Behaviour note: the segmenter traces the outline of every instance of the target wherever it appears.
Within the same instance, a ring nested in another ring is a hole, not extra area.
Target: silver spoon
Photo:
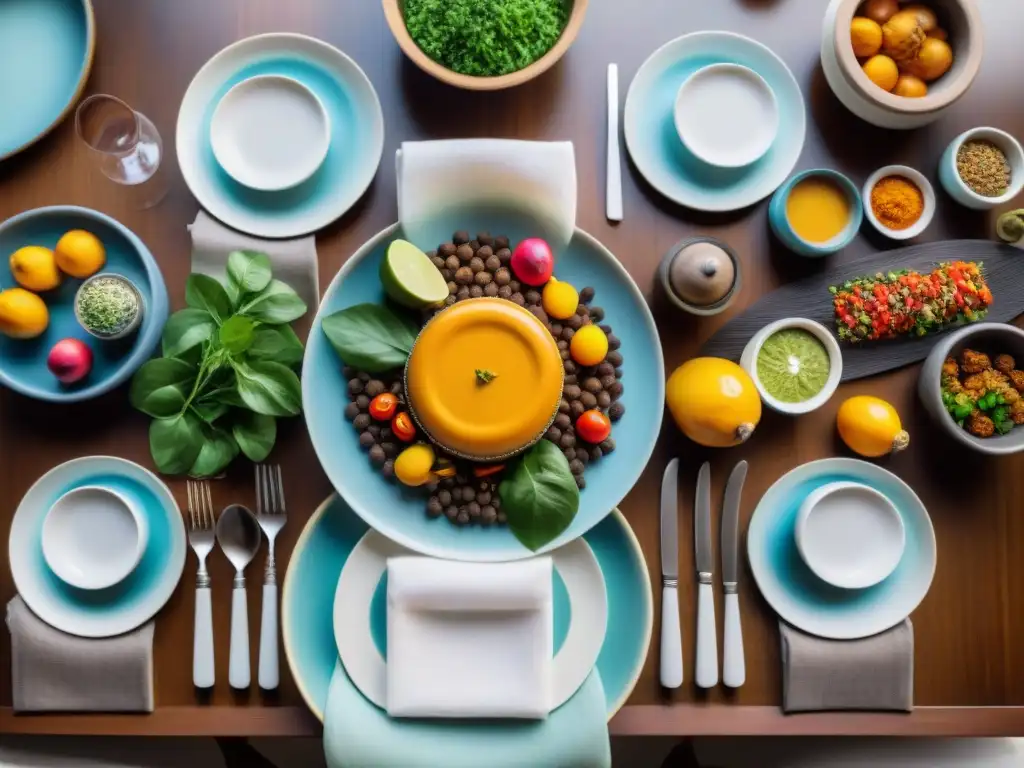
[[[243,689],[249,687],[251,679],[248,630],[246,587],[244,569],[254,558],[261,544],[261,535],[257,520],[249,509],[241,505],[233,504],[225,508],[218,518],[216,536],[221,548],[236,571],[233,583],[229,672],[229,683],[234,688]]]

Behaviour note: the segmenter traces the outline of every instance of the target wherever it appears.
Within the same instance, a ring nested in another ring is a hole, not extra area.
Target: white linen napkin
[[[552,562],[547,556],[514,563],[470,563],[409,556],[388,559],[387,614],[387,710],[391,717],[489,718],[546,718],[551,708],[551,668],[553,645]]]
[[[425,249],[449,240],[453,232],[469,228],[474,232],[487,229],[493,233],[508,235],[513,242],[531,236],[544,237],[556,251],[568,244],[576,227],[577,187],[573,144],[569,142],[544,142],[498,139],[461,139],[403,143],[396,153],[396,164],[399,220],[407,239]]]
[[[192,271],[208,275],[223,281],[228,255],[234,250],[251,250],[265,253],[270,258],[274,277],[284,282],[294,289],[311,310],[315,311],[320,299],[317,252],[314,235],[288,240],[269,240],[252,237],[229,228],[214,219],[201,209],[188,229],[192,240]]]

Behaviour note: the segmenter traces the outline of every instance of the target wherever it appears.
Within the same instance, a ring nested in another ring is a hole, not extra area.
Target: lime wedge
[[[997,235],[1003,240],[1007,242],[1014,243],[1024,238],[1024,209],[1019,209],[1002,214],[997,221],[996,227]]]
[[[400,239],[394,241],[389,245],[380,270],[380,278],[387,295],[401,305],[415,309],[420,309],[443,302],[449,294],[447,284],[440,272],[429,259],[426,254],[410,242]]]

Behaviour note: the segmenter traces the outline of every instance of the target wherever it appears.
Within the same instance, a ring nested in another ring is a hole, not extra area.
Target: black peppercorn
[[[490,503],[492,495],[489,490],[482,490],[477,496],[476,501],[482,505],[486,505]]]
[[[485,268],[491,272],[495,272],[500,269],[501,263],[497,256],[493,255],[488,256],[485,262]]]
[[[401,380],[395,380],[391,385],[390,390],[392,394],[398,395],[402,395],[403,391],[403,384]]]
[[[478,273],[484,270],[484,260],[478,257],[474,256],[470,261],[468,266],[474,274]]]
[[[430,258],[431,263],[439,270],[444,269],[445,265],[445,258],[441,256],[435,255]]]
[[[623,395],[624,387],[620,381],[616,381],[615,383],[610,386],[607,391],[614,401]]]
[[[349,392],[354,395],[359,394],[363,392],[364,385],[362,381],[358,378],[352,378],[348,384]]]
[[[464,486],[462,492],[462,497],[463,501],[468,502],[475,500],[476,493],[475,489],[470,486]]]
[[[494,253],[490,245],[482,243],[480,247],[476,252],[476,257],[486,262]]]
[[[570,415],[574,421],[580,417],[587,409],[580,400],[573,400],[570,406]]]
[[[571,353],[567,348],[560,350],[560,358],[564,361],[568,361],[571,357]]]
[[[497,285],[492,282],[488,282],[484,287],[484,295],[488,297],[497,297],[499,289]]]
[[[456,251],[456,247],[454,243],[444,243],[439,246],[438,250],[438,254],[446,258],[449,256],[454,255]]]
[[[580,397],[580,401],[588,410],[597,407],[597,398],[592,392],[583,392]]]
[[[613,351],[618,350],[621,346],[621,341],[618,337],[613,334],[608,334],[608,341],[609,349]]]
[[[533,289],[526,290],[525,297],[527,303],[536,305],[541,303],[541,294],[537,290]]]
[[[524,306],[525,300],[522,294],[517,292],[513,292],[510,297],[511,301],[519,306]]]
[[[359,438],[360,446],[367,450],[373,446],[375,442],[374,436],[367,432],[362,432]]]
[[[550,426],[545,434],[545,438],[557,444],[561,438],[562,432],[559,428],[555,426]]]
[[[574,314],[565,321],[567,327],[563,331],[563,337],[565,337],[566,330],[570,330],[574,331],[582,327],[582,319],[578,314]]]
[[[380,437],[380,426],[375,424],[370,424],[366,429],[374,438],[375,441],[379,441]]]
[[[609,418],[613,421],[617,421],[624,415],[625,409],[624,405],[620,402],[615,402],[610,405],[608,412]]]
[[[388,458],[393,458],[397,457],[398,452],[398,448],[397,444],[393,442],[388,441],[386,442],[382,442],[380,446]]]
[[[582,392],[581,388],[577,385],[570,385],[563,388],[563,392],[564,396],[570,400],[574,400],[579,398]]]
[[[371,460],[374,464],[381,465],[383,464],[387,457],[383,449],[380,445],[374,445],[370,448],[369,455]]]
[[[344,413],[346,418],[350,421],[355,419],[360,414],[360,410],[358,405],[354,402],[350,402],[346,407]]]
[[[505,286],[510,284],[511,280],[510,272],[504,268],[500,268],[495,272],[494,279],[501,286]]]
[[[594,306],[590,307],[589,316],[596,322],[601,322],[604,318],[604,309],[598,306]]]
[[[467,510],[471,518],[479,518],[481,511],[481,506],[478,502],[474,501],[467,504]]]
[[[621,379],[623,376],[623,369],[620,367],[616,367],[614,370],[614,374],[617,379]]]
[[[456,296],[457,301],[462,301],[470,298],[470,290],[468,286],[461,286]]]
[[[584,303],[579,303],[577,307],[576,314],[582,318],[589,317],[589,308]]]
[[[531,313],[546,325],[548,321],[547,315],[543,308],[539,306],[531,306],[530,309]]]
[[[469,287],[469,298],[479,298],[483,296],[483,290],[482,286],[475,284]]]
[[[474,256],[474,251],[467,243],[459,246],[456,252],[456,255],[459,261],[463,264],[468,264]]]
[[[360,371],[357,375],[357,378],[365,384],[367,382],[372,378],[369,373]]]
[[[606,335],[606,337],[612,333],[611,326],[603,323],[599,325],[600,330]]]
[[[461,285],[467,285],[473,281],[473,272],[471,268],[465,266],[458,269],[455,274],[455,282]]]
[[[474,253],[479,249],[481,244],[478,240],[474,239],[469,241],[468,245],[473,249]]]
[[[600,459],[603,454],[599,445],[591,446],[589,450],[591,460],[596,461]]]
[[[468,512],[464,510],[460,510],[456,518],[456,523],[459,525],[465,525],[469,523],[469,516]]]
[[[555,344],[559,350],[565,350],[569,347],[568,343],[564,340],[560,340]]]
[[[477,285],[484,286],[488,285],[492,280],[492,276],[489,272],[481,271],[476,273],[474,279]]]
[[[556,338],[560,337],[563,327],[560,323],[556,322],[552,322],[550,327],[550,331],[552,335]]]
[[[596,374],[601,377],[612,375],[614,375],[614,367],[606,361],[599,364],[596,369]]]
[[[574,448],[576,442],[575,435],[570,432],[565,432],[562,436],[559,442],[560,446],[564,449]]]
[[[443,512],[443,506],[437,497],[432,497],[428,500],[427,507],[427,513],[429,517],[434,518],[439,517]]]
[[[506,265],[510,263],[511,257],[511,250],[507,247],[496,249],[495,254],[499,260],[502,265]]]
[[[571,322],[570,325],[565,326],[562,331],[561,336],[563,340],[567,341],[571,341],[575,334],[575,330],[571,326]],[[573,317],[578,321],[581,319],[574,315]]]
[[[521,292],[521,285],[518,281],[513,278],[509,283],[510,287],[511,287],[513,292]]]
[[[445,517],[454,523],[456,519],[458,514],[458,508],[454,505],[450,505],[445,508]]]
[[[559,408],[559,412],[565,414],[570,414],[571,410],[569,401],[564,398],[560,401]]]
[[[353,427],[361,432],[367,429],[371,423],[371,417],[367,414],[361,413],[353,419]]]
[[[589,303],[594,298],[595,292],[594,287],[585,287],[580,291],[579,296],[580,301],[584,303]]]
[[[621,366],[623,362],[623,357],[620,351],[610,351],[607,356],[606,360],[616,367]]]
[[[487,231],[482,231],[477,234],[477,239],[482,247],[487,246],[492,246],[495,240]]]
[[[390,479],[394,477],[394,459],[389,459],[384,462],[381,468],[381,472],[384,477]]]
[[[488,504],[481,507],[480,521],[484,525],[491,525],[495,523],[497,519],[497,510],[492,506]]]
[[[577,384],[579,378],[574,374],[568,374],[563,377],[563,385],[573,384]]]
[[[603,409],[608,409],[612,402],[611,397],[609,393],[605,391],[597,394],[597,407]]]
[[[600,444],[603,454],[607,455],[615,450],[615,443],[612,438],[608,438]]]
[[[563,362],[564,372],[569,375],[577,373],[578,368],[576,363],[571,360]]]
[[[385,386],[383,382],[377,379],[373,379],[366,383],[364,390],[365,394],[371,398],[375,397],[385,391]]]
[[[468,242],[470,238],[468,231],[460,230],[454,233],[452,237],[453,243],[457,245],[461,245]]]
[[[357,373],[355,369],[345,364],[342,368],[343,375],[346,379],[350,379],[356,377]]]
[[[569,464],[570,470],[574,475],[582,475],[585,470],[584,464],[577,459],[573,459]]]
[[[510,243],[509,238],[504,235],[495,236],[493,246],[497,249],[509,248]]]
[[[571,425],[571,421],[568,414],[560,413],[556,417],[554,423],[555,426],[563,430],[567,428]]]
[[[580,462],[584,465],[588,465],[590,458],[589,450],[584,447],[576,447],[576,460]]]
[[[445,264],[446,268],[454,272],[462,265],[457,255],[452,255],[447,258]]]
[[[600,378],[600,382],[601,386],[607,390],[617,381],[613,373],[610,375],[605,375]]]
[[[447,506],[451,504],[452,496],[451,492],[447,489],[443,489],[438,492],[438,497],[442,506]]]
[[[507,285],[502,285],[497,290],[497,295],[501,298],[507,300],[511,298],[512,294],[511,288]]]
[[[455,295],[458,290],[458,284],[453,280],[447,281],[447,287],[450,295]]]
[[[567,461],[571,461],[575,460],[575,448],[567,448],[563,450],[563,455],[565,455]]]
[[[594,394],[601,391],[603,387],[601,381],[597,378],[592,376],[583,381],[583,389]]]
[[[575,481],[579,490],[584,490],[586,486],[585,479],[583,475],[575,475],[574,478]]]

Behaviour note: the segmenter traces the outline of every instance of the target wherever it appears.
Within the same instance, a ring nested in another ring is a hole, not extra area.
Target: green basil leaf
[[[221,346],[233,355],[241,354],[249,348],[253,341],[255,329],[254,323],[250,318],[239,315],[235,315],[225,321],[219,330],[219,339]]]
[[[186,304],[190,307],[208,312],[218,324],[230,317],[231,313],[231,303],[225,290],[219,281],[206,275],[198,273],[192,273],[187,279],[185,292]]]
[[[151,423],[149,433],[151,453],[155,464],[160,472],[173,475],[186,473],[190,470],[198,457],[204,441],[199,420],[190,410],[169,418],[156,419]]]
[[[162,338],[162,352],[165,357],[175,357],[208,340],[217,326],[212,316],[205,310],[188,308],[179,311],[172,314],[164,326]]]
[[[301,412],[301,386],[298,376],[289,367],[270,361],[234,361],[238,392],[246,407],[257,413],[273,416],[293,416]]]
[[[346,364],[370,373],[382,372],[403,366],[408,358],[416,338],[417,330],[411,322],[385,306],[376,304],[360,304],[337,312],[324,318],[321,323],[322,329],[337,353]]]
[[[264,323],[276,325],[292,322],[302,316],[307,310],[306,305],[294,290],[282,281],[274,279],[259,293],[246,300],[237,312],[241,314]]]
[[[249,411],[239,412],[232,428],[232,434],[240,449],[247,458],[255,462],[260,462],[266,459],[275,444],[276,438],[276,421],[274,417]]]
[[[134,408],[157,418],[167,417],[179,413],[184,405],[186,393],[190,391],[198,371],[187,362],[176,358],[157,358],[148,361],[141,366],[132,379],[129,395],[130,402]]]
[[[188,473],[191,477],[211,477],[220,474],[238,454],[239,448],[231,434],[219,428],[203,425],[201,429],[202,437],[202,446]]]
[[[237,250],[229,254],[227,264],[227,272],[230,283],[237,287],[239,295],[246,293],[257,293],[263,291],[270,282],[272,275],[271,265],[269,257],[264,253],[248,250]]]
[[[510,530],[525,547],[535,551],[556,538],[569,527],[577,512],[579,504],[579,492],[567,461],[561,450],[548,440],[541,440],[522,456],[513,466],[499,485],[499,493]]]
[[[263,326],[256,329],[252,343],[247,351],[248,358],[255,360],[271,360],[286,365],[294,365],[302,361],[304,350],[303,344],[289,325],[279,325],[277,326]]]
[[[230,405],[226,403],[213,400],[207,400],[203,399],[192,403],[191,407],[202,420],[208,424],[212,424],[219,418],[229,411]]]
[[[247,406],[238,393],[237,384],[232,371],[232,377],[230,382],[225,382],[223,386],[207,391],[199,400],[200,403],[222,403],[228,406],[233,406],[241,408],[246,408]]]

